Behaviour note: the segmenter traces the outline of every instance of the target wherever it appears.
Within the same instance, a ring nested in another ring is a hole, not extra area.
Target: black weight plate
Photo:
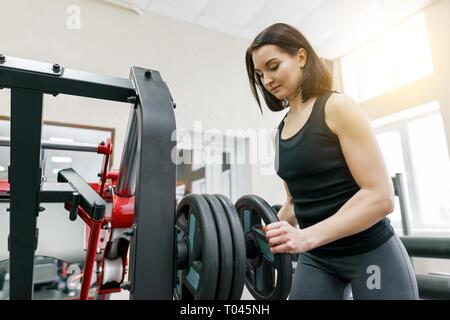
[[[278,204],[274,204],[276,205],[272,205],[272,208],[278,213],[282,206]]]
[[[179,204],[176,211],[176,221],[177,243],[183,242],[187,245],[188,255],[187,267],[177,271],[176,281],[174,291],[174,298],[182,300],[211,300],[215,298],[219,263],[218,243],[217,238],[216,225],[209,206],[205,199],[201,195],[195,194],[191,194],[184,197]]]
[[[216,229],[218,238],[219,254],[219,260],[218,279],[215,300],[227,300],[229,296],[232,283],[233,267],[233,248],[230,227],[224,210],[220,202],[213,196],[209,194],[203,194],[204,198],[208,203],[216,223]]]
[[[240,198],[235,205],[241,221],[246,241],[247,259],[247,268],[245,284],[252,295],[258,300],[281,300],[287,298],[291,289],[292,275],[292,261],[289,254],[273,254],[271,251],[263,230],[261,220],[267,225],[268,224],[279,221],[275,211],[265,200],[255,195],[247,195]]]
[[[233,249],[233,274],[232,285],[229,300],[241,300],[245,280],[246,260],[246,255],[245,240],[242,227],[234,204],[226,196],[218,194],[213,195],[220,201],[225,211],[230,227],[232,237]]]

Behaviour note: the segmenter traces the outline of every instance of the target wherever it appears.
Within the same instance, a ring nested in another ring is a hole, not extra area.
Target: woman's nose
[[[268,78],[264,78],[264,82],[263,83],[266,88],[268,88],[273,81],[273,78],[271,77],[266,77]]]

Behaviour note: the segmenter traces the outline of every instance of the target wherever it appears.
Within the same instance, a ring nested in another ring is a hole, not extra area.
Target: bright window
[[[439,103],[435,101],[424,106],[410,109],[372,122],[391,177],[398,173],[402,173],[404,177],[406,193],[405,198],[408,204],[410,224],[413,230],[418,229],[425,230],[450,229],[450,164],[447,144],[442,117],[439,110]],[[401,222],[399,207],[397,202],[395,212],[389,216],[394,224],[399,227]]]
[[[377,96],[414,81],[433,73],[433,63],[424,14],[420,13],[410,18],[401,24],[345,56],[341,60],[342,76],[344,91],[358,101],[364,101]]]

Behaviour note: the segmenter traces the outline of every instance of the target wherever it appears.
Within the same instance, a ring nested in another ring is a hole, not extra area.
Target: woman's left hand
[[[313,249],[313,247],[307,232],[304,230],[294,227],[285,221],[279,221],[265,226],[264,228],[269,245],[272,253],[302,253]]]

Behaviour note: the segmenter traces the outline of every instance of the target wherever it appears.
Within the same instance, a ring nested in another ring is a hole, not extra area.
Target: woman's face
[[[303,72],[301,68],[303,68],[306,62],[306,52],[303,48],[299,50],[298,54],[292,55],[284,51],[280,47],[270,44],[258,48],[253,51],[252,55],[255,71],[260,77],[262,83],[267,90],[278,99],[280,100],[298,95],[299,91],[299,85],[303,76]]]

